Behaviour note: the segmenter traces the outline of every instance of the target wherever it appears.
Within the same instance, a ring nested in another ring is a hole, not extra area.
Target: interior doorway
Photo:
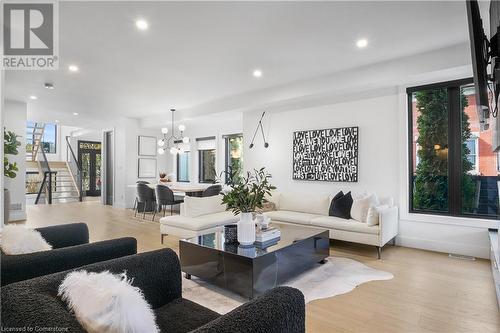
[[[101,196],[101,164],[102,160],[101,155],[101,143],[93,141],[78,141],[78,159],[82,169],[82,189],[85,196]]]

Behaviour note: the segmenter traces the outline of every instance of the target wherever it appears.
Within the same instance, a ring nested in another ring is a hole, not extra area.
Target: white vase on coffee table
[[[240,213],[240,219],[238,222],[238,227],[237,234],[238,242],[243,246],[250,246],[254,244],[256,235],[255,232],[255,225],[253,219],[252,213]]]

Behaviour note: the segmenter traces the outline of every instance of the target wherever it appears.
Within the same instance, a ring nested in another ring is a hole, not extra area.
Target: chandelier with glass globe
[[[169,129],[165,127],[161,129],[163,135],[162,139],[158,140],[158,152],[161,156],[168,149],[172,155],[180,154],[185,151],[182,145],[183,143],[185,144],[189,143],[189,137],[184,137],[183,133],[186,129],[185,125],[181,124],[177,127],[180,132],[179,136],[175,135],[174,122],[174,117],[175,109],[170,109],[171,113],[171,133],[168,137]]]

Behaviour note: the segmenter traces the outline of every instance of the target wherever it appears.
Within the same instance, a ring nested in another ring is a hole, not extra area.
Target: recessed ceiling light
[[[148,22],[142,19],[135,21],[136,27],[140,30],[147,30],[148,28]]]
[[[359,48],[364,48],[368,45],[368,41],[365,39],[360,39],[356,42],[356,46]]]
[[[77,72],[79,71],[79,67],[75,65],[69,65],[68,68],[69,71],[72,72]]]
[[[257,78],[258,78],[262,77],[262,73],[263,74],[261,70],[259,69],[255,69],[253,72],[253,76]]]
[[[78,116],[80,114],[76,112],[73,112],[74,117],[75,116]]]
[[[29,98],[32,100],[37,100],[38,99],[37,96],[31,95]]]

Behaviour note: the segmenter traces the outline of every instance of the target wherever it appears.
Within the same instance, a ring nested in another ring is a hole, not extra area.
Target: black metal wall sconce
[[[266,140],[263,128],[262,121],[263,118],[265,114],[265,110],[262,114],[254,133],[252,140],[249,146],[250,149],[254,147],[254,142],[257,132],[259,129],[260,128],[264,143],[264,147],[267,148],[269,147],[269,143]]]

